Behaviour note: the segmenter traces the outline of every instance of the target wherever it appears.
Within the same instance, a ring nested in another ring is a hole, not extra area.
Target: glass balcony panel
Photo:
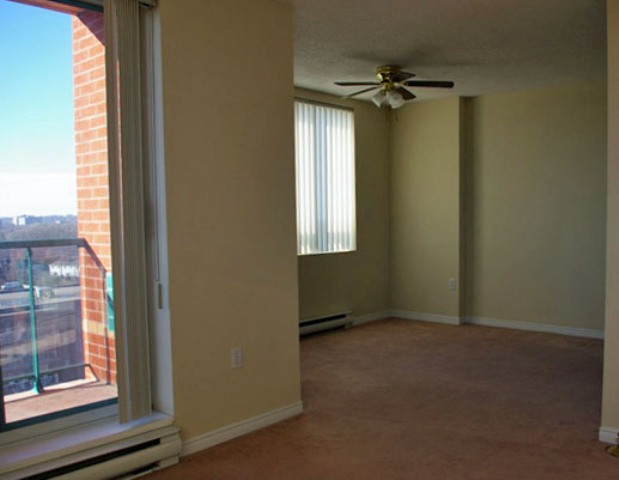
[[[0,426],[7,429],[61,415],[110,403],[117,398],[115,350],[110,276],[86,241],[82,239],[0,242],[0,272],[6,280],[0,288],[0,358],[4,420]]]

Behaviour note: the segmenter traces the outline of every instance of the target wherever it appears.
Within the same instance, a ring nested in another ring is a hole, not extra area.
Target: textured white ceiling
[[[513,90],[604,75],[606,66],[606,25],[605,0],[287,0],[295,9],[295,86],[340,95],[352,93],[364,87],[335,87],[334,81],[374,81],[375,67],[386,64],[396,64],[417,75],[417,79],[452,80],[457,84],[453,90],[413,89],[419,100],[449,95],[472,96],[491,92]],[[366,100],[372,93],[358,97]]]

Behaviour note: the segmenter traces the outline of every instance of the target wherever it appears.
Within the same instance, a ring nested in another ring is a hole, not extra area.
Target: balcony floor
[[[97,402],[117,398],[117,386],[91,380],[79,380],[48,388],[41,394],[29,392],[5,396],[5,408],[6,422],[9,423]]]

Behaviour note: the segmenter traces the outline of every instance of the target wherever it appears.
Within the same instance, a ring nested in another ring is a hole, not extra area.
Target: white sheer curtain
[[[356,250],[355,189],[354,115],[351,110],[300,100],[295,100],[295,126],[298,254],[308,254],[338,252]]]

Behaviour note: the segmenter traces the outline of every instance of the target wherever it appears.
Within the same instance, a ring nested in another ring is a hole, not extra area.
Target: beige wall
[[[392,223],[391,282],[392,294],[391,307],[396,310],[453,317],[459,316],[460,304],[458,293],[449,291],[449,278],[459,279],[460,273],[460,133],[461,101],[455,98],[410,104],[398,111],[392,123],[391,142],[392,160]]]
[[[384,311],[389,307],[389,144],[389,126],[385,112],[366,102],[344,100],[331,96],[297,89],[296,95],[300,97],[353,108],[355,117],[357,240],[357,251],[349,253],[300,256],[298,261],[299,267],[299,285],[300,319],[349,310],[356,316]]]
[[[467,314],[473,316],[603,330],[605,269],[606,94],[605,81],[601,80],[478,97],[469,101],[467,114],[470,124],[472,156],[468,165],[467,203],[470,207],[467,219]]]
[[[298,312],[293,140],[292,7],[272,0],[249,0],[226,2],[160,0],[168,229],[170,276],[170,295],[175,417],[185,440],[251,417],[299,402]],[[246,364],[240,369],[230,369],[230,348],[242,345]]]
[[[368,306],[362,314],[390,310],[454,317],[467,316],[603,330],[605,226],[606,124],[605,82],[601,80],[484,96],[467,100],[450,99],[413,103],[393,114],[386,148],[382,129],[358,134],[358,151],[364,153],[378,142],[390,153],[387,158],[375,147],[371,156],[391,162],[391,192],[384,185],[385,177],[361,170],[365,160],[358,160],[358,179],[369,178],[375,181],[371,191],[358,191],[360,227],[368,220],[366,209],[372,207],[373,238],[390,241],[391,250],[372,250],[389,254],[390,267],[386,269],[374,260],[358,254],[299,258],[301,316],[309,316],[352,307],[355,295]],[[392,300],[379,306],[383,294],[367,297],[374,284],[389,288]],[[369,104],[358,108],[358,120],[381,111]],[[381,200],[376,190],[391,194],[391,203],[373,204],[372,197]],[[449,278],[458,279],[459,292],[451,292],[448,287]],[[390,280],[381,282],[380,272],[387,272]],[[362,280],[373,271],[372,282]],[[383,212],[383,222],[374,214]]]
[[[602,426],[619,430],[619,0],[608,0],[607,5],[608,27],[608,170],[607,265],[606,309],[605,348],[604,369],[604,386],[602,410]]]

